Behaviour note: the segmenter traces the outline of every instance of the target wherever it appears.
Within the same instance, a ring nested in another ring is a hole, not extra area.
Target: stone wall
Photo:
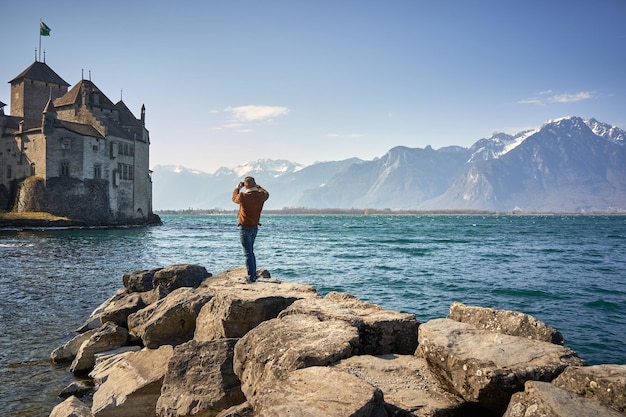
[[[109,206],[108,191],[108,180],[81,180],[69,177],[59,177],[51,178],[45,181],[40,177],[30,177],[19,183],[15,202],[13,210],[17,212],[47,212],[51,214],[95,224],[107,224],[113,221]]]

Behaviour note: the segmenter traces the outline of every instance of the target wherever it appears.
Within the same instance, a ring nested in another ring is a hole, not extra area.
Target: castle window
[[[72,149],[71,148],[71,139],[69,138],[62,138],[61,141],[61,149],[66,150]]]
[[[118,169],[119,177],[121,180],[133,180],[134,175],[133,174],[133,166],[131,165],[119,163],[118,165]]]
[[[134,156],[134,145],[126,143],[120,142],[118,145],[118,155]]]
[[[60,168],[60,176],[69,176],[70,174],[69,163],[67,162],[62,162]]]
[[[30,172],[31,170],[30,175],[32,176],[36,175],[35,163],[31,163],[30,168]]]
[[[94,165],[94,179],[101,179],[101,165]]]

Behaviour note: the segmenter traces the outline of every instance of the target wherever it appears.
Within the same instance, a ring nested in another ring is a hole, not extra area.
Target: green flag
[[[50,36],[50,33],[51,29],[42,21],[40,21],[40,35],[43,36]]]

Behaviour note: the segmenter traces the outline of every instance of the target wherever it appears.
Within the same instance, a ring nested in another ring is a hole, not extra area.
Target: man
[[[264,203],[269,197],[269,193],[255,182],[253,177],[248,176],[233,190],[232,197],[233,202],[240,205],[238,213],[238,224],[240,231],[240,237],[246,262],[247,276],[248,282],[252,283],[257,280],[256,269],[256,261],[253,249],[254,243],[258,230],[259,222]],[[245,192],[239,191],[245,186]]]

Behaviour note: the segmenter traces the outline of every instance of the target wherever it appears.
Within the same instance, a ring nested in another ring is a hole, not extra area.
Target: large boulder
[[[94,387],[93,382],[90,380],[82,379],[84,380],[75,380],[73,381],[59,392],[58,396],[61,398],[67,398],[73,396],[79,397],[80,398],[92,391]]]
[[[101,316],[104,310],[111,304],[126,297],[129,291],[125,288],[121,288],[116,291],[113,295],[103,302],[95,309],[93,311],[84,324],[79,328],[76,331],[80,333],[83,333],[89,330],[97,329],[102,325]]]
[[[253,285],[235,283],[228,286],[215,287],[208,284],[200,289],[214,291],[214,296],[201,310],[198,317],[194,339],[200,341],[215,340],[225,338],[239,338],[264,321],[278,317],[279,313],[298,299],[320,297],[312,286],[304,284],[285,283],[278,281],[259,282]]]
[[[435,319],[421,325],[419,329],[417,353],[424,357],[435,374],[468,402],[476,402],[497,413],[503,413],[512,394],[523,389],[524,382],[528,380],[550,381],[560,374],[567,366],[586,364],[572,350],[560,345],[478,329],[473,325],[448,319]]]
[[[459,410],[463,405],[463,400],[459,397],[448,392],[431,372],[426,362],[423,358],[411,355],[389,355],[378,356],[364,355],[354,356],[340,361],[333,366],[338,369],[348,372],[362,379],[382,391],[384,395],[385,406],[389,416],[440,417],[453,417],[459,415]]]
[[[236,267],[230,268],[212,276],[210,280],[206,280],[202,282],[201,287],[206,287],[221,288],[243,284],[248,284],[247,277],[247,270],[245,266],[240,266]],[[271,279],[271,275],[269,271],[265,269],[259,268],[257,270],[258,283],[265,283],[269,282],[280,283],[280,280]]]
[[[413,354],[417,346],[417,335],[419,323],[413,314],[406,314],[384,309],[377,305],[363,301],[349,294],[336,292],[330,292],[323,299],[315,298],[302,299],[295,302],[281,313],[281,317],[292,314],[307,314],[317,317],[320,321],[333,320],[343,320],[359,329],[360,342],[358,354],[371,354],[376,355],[392,353],[405,354]]]
[[[125,353],[122,359],[117,361],[108,369],[108,373],[100,379],[102,382],[93,395],[92,413],[96,417],[120,417],[143,416],[154,416],[156,404],[160,394],[164,377],[167,369],[167,365],[173,353],[173,347],[165,345],[157,349],[144,349],[140,351]]]
[[[128,331],[124,328],[117,325],[111,322],[107,322],[94,332],[87,340],[83,342],[79,349],[75,358],[70,367],[70,371],[76,374],[81,374],[86,373],[94,367],[96,353],[102,352],[126,345],[128,340]]]
[[[203,417],[214,416],[221,411],[233,406],[241,404],[246,400],[240,388],[240,381],[233,371],[233,351],[237,339],[223,339],[214,341],[203,342],[191,341],[176,347],[169,362],[161,391],[161,395],[156,405],[156,412],[159,417],[177,417],[190,416]]]
[[[314,366],[325,366],[342,359],[352,356],[358,344],[358,330],[344,321],[332,320],[323,322],[312,316],[306,315],[291,315],[285,317],[264,322],[246,334],[235,346],[234,369],[241,381],[242,390],[249,401],[258,394],[263,395],[282,384],[280,380],[293,370]]]
[[[254,416],[263,417],[292,416],[305,417],[343,417],[347,416],[356,417],[387,417],[381,391],[358,377],[329,367],[316,366],[289,372],[286,377],[269,390],[262,396],[257,397],[251,402],[254,410]]]
[[[49,416],[50,417],[93,417],[91,410],[88,405],[87,405],[74,396],[70,396],[65,400],[61,403],[54,407]]]
[[[251,405],[247,401],[243,403],[229,408],[218,413],[215,417],[254,417],[254,411]]]
[[[454,302],[451,306],[448,318],[457,321],[470,324],[479,329],[488,330],[493,332],[522,337],[561,345],[565,342],[562,333],[531,316],[517,311],[503,310],[473,306],[467,306],[458,302]]]
[[[164,344],[177,345],[188,341],[193,338],[196,327],[196,320],[201,309],[213,296],[209,291],[202,291],[192,288],[180,288],[171,292],[168,296],[149,306],[132,314],[128,318],[128,326],[131,334],[140,338],[145,346],[149,348],[155,348]]]
[[[135,293],[131,292],[126,288],[121,288],[112,296],[99,305],[91,314],[83,326],[76,330],[81,333],[100,327],[101,324],[111,321],[120,326],[127,327],[127,319],[129,315],[165,297],[170,292],[163,287],[159,286],[151,290],[140,293]]]
[[[146,304],[139,293],[128,293],[119,299],[107,305],[100,315],[100,319],[102,323],[112,322],[119,326],[126,327],[128,326],[127,321],[129,315],[146,307]]]
[[[76,336],[67,342],[63,345],[57,348],[51,352],[51,361],[58,364],[73,361],[83,343],[89,339],[92,335],[99,330],[95,328],[82,333],[80,333]]]
[[[534,416],[549,417],[589,417],[593,416],[604,417],[622,417],[625,415],[615,410],[610,409],[598,402],[575,394],[563,389],[557,387],[551,383],[538,381],[527,381],[525,384],[525,391],[514,394],[503,417],[530,417]]]
[[[596,400],[607,406],[623,413],[626,413],[626,365],[620,365],[604,364],[602,365],[586,366],[582,367],[578,366],[573,366],[566,368],[564,372],[557,377],[552,383],[557,386],[579,395]]]
[[[157,270],[154,274],[152,284],[155,288],[160,285],[171,292],[178,288],[185,287],[197,288],[206,278],[213,276],[203,266],[190,264],[180,264],[178,265],[173,265]]]
[[[119,350],[117,349],[99,354],[95,354],[96,362],[93,368],[88,375],[96,386],[102,385],[106,380],[116,366],[126,360],[126,358],[130,353],[142,350],[140,346],[136,346],[130,350]]]
[[[154,276],[156,272],[163,268],[155,268],[148,270],[143,270],[135,271],[129,274],[124,274],[122,278],[125,289],[126,288],[131,292],[143,292],[152,290],[154,288],[153,281]]]

